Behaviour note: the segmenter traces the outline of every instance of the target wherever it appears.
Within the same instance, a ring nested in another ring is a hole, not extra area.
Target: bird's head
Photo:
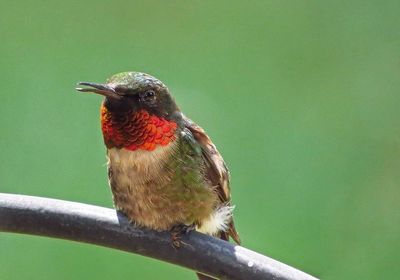
[[[78,91],[83,92],[90,92],[99,94],[105,96],[104,105],[110,112],[117,114],[122,113],[134,112],[142,110],[146,111],[150,114],[158,116],[169,120],[179,109],[176,104],[174,99],[165,85],[159,80],[154,77],[144,73],[138,72],[124,72],[122,73],[116,74],[109,78],[106,83],[81,82],[77,85],[86,86],[77,88]]]

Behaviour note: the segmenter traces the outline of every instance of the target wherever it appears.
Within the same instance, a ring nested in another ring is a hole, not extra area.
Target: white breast
[[[118,187],[130,187],[139,186],[150,177],[153,178],[160,173],[166,162],[173,152],[176,146],[175,142],[165,146],[158,146],[154,151],[140,150],[132,151],[124,149],[112,148],[107,151],[108,162],[108,166],[112,168],[112,172],[117,176],[113,176],[117,181],[115,182]]]

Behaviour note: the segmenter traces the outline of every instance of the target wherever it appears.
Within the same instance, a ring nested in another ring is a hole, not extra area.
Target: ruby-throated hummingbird
[[[233,207],[230,200],[229,172],[220,154],[203,129],[185,116],[178,107],[168,88],[159,80],[147,74],[138,72],[125,72],[114,75],[104,84],[85,82],[78,83],[85,88],[77,88],[78,91],[97,93],[105,97],[101,107],[101,126],[104,140],[107,150],[109,183],[111,188],[115,207],[126,215],[135,224],[156,230],[197,229],[195,230],[227,240],[231,237],[235,242],[240,243],[232,218]]]

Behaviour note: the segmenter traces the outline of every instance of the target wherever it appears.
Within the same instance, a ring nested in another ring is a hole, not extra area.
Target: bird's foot
[[[171,233],[171,237],[172,245],[175,249],[179,249],[182,245],[189,245],[181,240],[182,233],[183,234],[187,234],[194,230],[195,230],[196,226],[194,224],[190,225],[189,225],[180,224],[173,227],[172,226]]]

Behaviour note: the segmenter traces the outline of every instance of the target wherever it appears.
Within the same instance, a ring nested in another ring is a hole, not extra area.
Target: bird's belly
[[[217,203],[217,195],[210,187],[194,185],[191,185],[180,178],[177,181],[178,172],[170,169],[171,165],[168,159],[174,150],[173,144],[163,147],[159,147],[154,151],[131,151],[113,148],[108,151],[109,182],[112,190],[115,207],[128,216],[131,220],[139,225],[158,230],[167,230],[178,224],[186,224],[201,223],[201,221],[207,219],[215,210]]]

